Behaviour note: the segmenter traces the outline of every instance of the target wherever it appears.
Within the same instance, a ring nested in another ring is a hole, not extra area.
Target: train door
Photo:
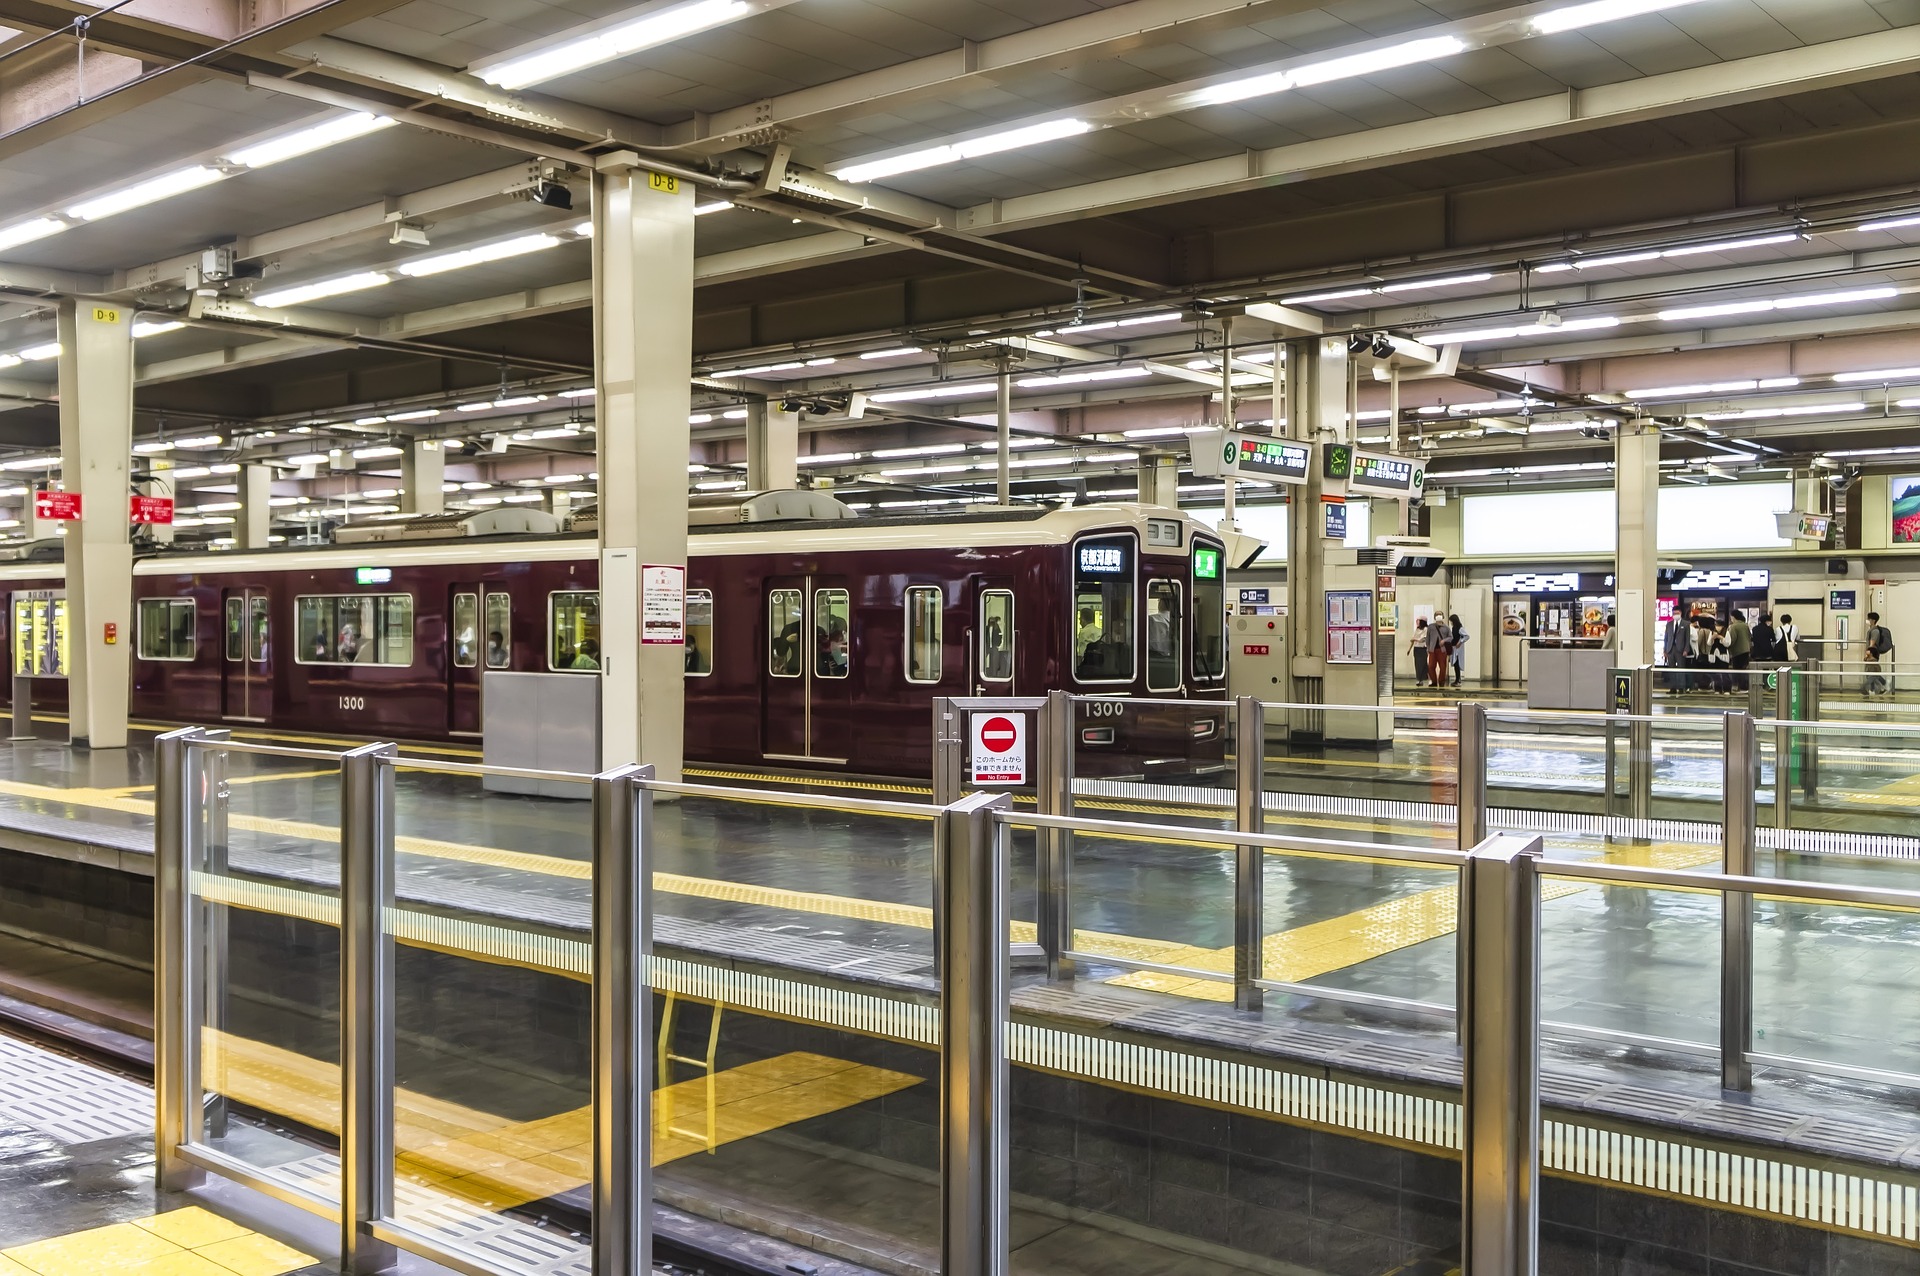
[[[767,578],[764,589],[766,674],[763,685],[763,754],[771,759],[845,761],[851,734],[851,612],[849,592],[839,577],[794,576]]]
[[[448,712],[450,733],[458,735],[480,735],[483,718],[483,681],[486,670],[510,670],[513,637],[510,596],[498,582],[477,582],[452,585],[448,606],[447,642]]]
[[[968,681],[972,695],[1019,695],[1016,679],[1018,619],[1011,579],[975,576],[970,623],[968,629]]]
[[[228,589],[223,595],[222,716],[233,721],[266,722],[271,717],[271,633],[268,595],[260,589]]]

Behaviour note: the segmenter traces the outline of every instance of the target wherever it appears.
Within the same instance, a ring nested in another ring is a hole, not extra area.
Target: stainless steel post
[[[1609,712],[1603,723],[1604,733],[1604,743],[1603,814],[1609,818],[1616,816],[1617,794],[1616,724],[1614,715],[1620,711],[1616,708]]]
[[[931,785],[934,805],[944,807],[958,800],[962,796],[966,740],[964,719],[951,697],[935,697],[932,707],[932,737],[933,743]],[[940,839],[935,837],[932,858],[931,899],[933,944],[938,953],[943,927],[943,909],[944,853]]]
[[[30,676],[15,675],[11,682],[11,740],[21,741],[34,739],[31,713],[32,683]]]
[[[1630,818],[1642,821],[1651,818],[1651,789],[1653,769],[1652,734],[1653,730],[1652,713],[1653,665],[1642,665],[1632,671],[1630,689],[1630,713],[1633,719],[1629,724],[1628,737],[1629,764],[1628,769],[1629,797],[1628,809]]]
[[[393,949],[384,918],[393,901],[394,744],[377,742],[348,751],[341,758],[341,985],[340,1018],[343,1102],[340,1164],[343,1267],[356,1274],[390,1271],[397,1260],[392,1246],[375,1238],[368,1227],[392,1215],[394,1183]]]
[[[1819,733],[1815,729],[1800,732],[1800,766],[1802,791],[1810,799],[1816,797],[1819,790]],[[1798,674],[1802,689],[1801,718],[1807,722],[1818,723],[1822,717],[1821,707],[1822,691],[1816,663],[1814,667]]]
[[[1264,850],[1257,846],[1243,845],[1236,847],[1234,911],[1234,983],[1236,1008],[1243,1010],[1261,1009],[1264,995],[1257,981],[1264,976]],[[1256,696],[1238,696],[1235,708],[1236,792],[1236,831],[1262,833],[1264,818],[1265,727],[1264,706]]]
[[[1036,877],[1038,942],[1045,956],[1048,981],[1071,981],[1076,973],[1073,959],[1067,955],[1074,947],[1071,889],[1073,849],[1073,834],[1066,829],[1038,829]],[[1057,689],[1047,695],[1039,735],[1043,754],[1038,776],[1037,808],[1044,815],[1069,816],[1073,813],[1074,703],[1071,694]]]
[[[1458,706],[1456,727],[1457,787],[1457,844],[1462,851],[1470,850],[1487,838],[1487,736],[1486,707],[1478,703],[1466,702]]]
[[[1459,993],[1463,1066],[1462,1276],[1530,1276],[1537,1271],[1539,1128],[1539,869],[1541,838],[1501,833],[1472,848],[1464,874],[1460,937],[1468,962]]]
[[[1723,1089],[1744,1091],[1751,1088],[1751,1066],[1748,1057],[1753,1041],[1753,977],[1752,896],[1744,892],[1726,892],[1723,897],[1723,925],[1721,951],[1721,1069]],[[1755,796],[1750,780],[1756,748],[1755,720],[1747,713],[1735,712],[1724,716],[1723,807],[1723,870],[1727,875],[1752,876],[1755,857]]]
[[[591,1187],[594,1276],[651,1276],[651,1207],[652,1053],[650,972],[652,905],[652,792],[636,782],[653,779],[652,766],[627,765],[597,776],[593,783],[593,841],[592,1026],[593,1177]]]
[[[191,751],[201,767],[200,790],[206,809],[205,819],[196,821],[204,841],[200,852],[191,863],[216,877],[226,877],[230,870],[229,816],[230,812],[229,755],[224,749],[200,749]],[[197,911],[202,928],[201,955],[201,1023],[205,1029],[222,1034],[228,1027],[231,978],[229,956],[230,906],[208,902]],[[228,1134],[229,1102],[224,1094],[206,1094],[203,1103],[204,1128],[207,1139],[222,1139]]]
[[[199,1125],[192,1119],[200,1101],[199,1034],[194,994],[199,976],[194,967],[194,902],[189,855],[193,824],[200,812],[199,758],[191,743],[202,733],[195,727],[162,733],[156,740],[155,909],[154,981],[156,1154],[160,1187],[178,1192],[197,1185],[204,1175],[177,1154],[181,1145],[198,1140]]]
[[[1784,725],[1774,727],[1774,752],[1773,819],[1774,827],[1783,829],[1790,826],[1794,738],[1792,728]],[[1777,724],[1783,724],[1790,720],[1793,706],[1792,683],[1794,672],[1791,667],[1781,667],[1775,673],[1774,717]]]
[[[1008,1012],[1008,862],[1005,827],[994,816],[1012,809],[1010,795],[978,792],[940,811],[936,837],[946,848],[945,909],[948,925],[940,951],[942,1276],[1004,1276],[1008,1260],[1010,1155],[1005,1024]]]

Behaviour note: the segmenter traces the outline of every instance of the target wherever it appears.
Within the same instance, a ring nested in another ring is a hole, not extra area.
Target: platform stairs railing
[[[156,908],[156,1144],[162,1182],[179,1188],[210,1172],[337,1221],[351,1271],[387,1272],[408,1252],[472,1276],[513,1276],[514,1268],[445,1246],[395,1217],[394,780],[398,768],[592,785],[592,1268],[597,1276],[640,1276],[651,1271],[653,1085],[667,1048],[651,1030],[655,797],[740,799],[739,789],[658,781],[644,765],[590,776],[401,758],[392,743],[335,752],[238,743],[223,732],[192,727],[161,736],[157,761]],[[1540,1004],[1541,878],[1628,889],[1715,892],[1723,897],[1720,1069],[1726,1089],[1747,1089],[1755,1063],[1805,1067],[1805,1061],[1753,1052],[1752,903],[1754,898],[1912,912],[1920,909],[1920,892],[1754,877],[1752,784],[1730,783],[1722,872],[1679,871],[1605,863],[1543,860],[1540,836],[1488,832],[1485,802],[1486,709],[1470,702],[1458,708],[1461,779],[1457,845],[1441,848],[1275,836],[1260,829],[1260,750],[1236,761],[1244,787],[1230,830],[1087,818],[1070,811],[1016,811],[1009,793],[962,793],[940,807],[791,793],[757,795],[764,801],[933,819],[937,864],[941,1159],[942,1276],[1004,1276],[1009,1264],[1009,841],[1015,829],[1060,833],[1070,861],[1073,836],[1186,842],[1235,856],[1235,999],[1254,1007],[1266,991],[1448,1013],[1448,1007],[1265,979],[1260,872],[1268,852],[1371,860],[1459,874],[1457,1023],[1462,1067],[1462,1270],[1470,1276],[1532,1271],[1538,1230],[1540,1047]],[[230,752],[337,763],[340,768],[340,1190],[333,1200],[212,1146],[225,1114],[203,1085],[202,1028],[216,1025],[225,902],[201,884],[226,870],[224,768]],[[1757,724],[1747,713],[1730,713],[1722,724],[1727,779],[1750,776]],[[1049,954],[1069,976],[1077,964],[1125,965],[1113,956],[1076,950],[1068,911]],[[1259,701],[1233,705],[1242,739],[1263,739]],[[1200,980],[1222,976],[1174,967]]]

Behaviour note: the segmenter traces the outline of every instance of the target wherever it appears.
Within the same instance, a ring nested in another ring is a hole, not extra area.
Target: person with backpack
[[[1882,624],[1880,614],[1876,612],[1869,612],[1867,618],[1869,625],[1865,639],[1867,674],[1864,688],[1868,695],[1888,694],[1890,684],[1883,672],[1883,661],[1892,654],[1894,645],[1890,630]]]
[[[1792,663],[1797,659],[1797,647],[1799,636],[1797,629],[1793,624],[1791,615],[1782,613],[1776,636],[1777,646],[1776,657],[1783,662]]]
[[[1448,620],[1451,630],[1451,644],[1450,659],[1453,675],[1453,687],[1458,688],[1462,685],[1464,677],[1464,647],[1469,637],[1458,614],[1450,614]]]

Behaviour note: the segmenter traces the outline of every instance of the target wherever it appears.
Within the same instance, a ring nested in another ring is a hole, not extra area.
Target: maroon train
[[[1099,696],[1221,702],[1221,711],[1086,702],[1081,706],[1079,762],[1083,774],[1197,773],[1220,768],[1225,737],[1224,552],[1208,529],[1173,510],[1119,505],[829,521],[734,523],[693,529],[688,585],[686,754],[689,760],[926,777],[930,766],[930,701],[937,696],[1037,695],[1058,687]],[[482,680],[488,669],[591,672],[598,666],[597,542],[560,534],[386,543],[239,553],[159,553],[136,562],[132,711],[137,720],[245,724],[367,737],[455,740],[480,733]],[[7,656],[49,669],[65,658],[45,620],[36,628],[31,608],[65,583],[60,563],[17,563],[0,567],[13,601]]]

